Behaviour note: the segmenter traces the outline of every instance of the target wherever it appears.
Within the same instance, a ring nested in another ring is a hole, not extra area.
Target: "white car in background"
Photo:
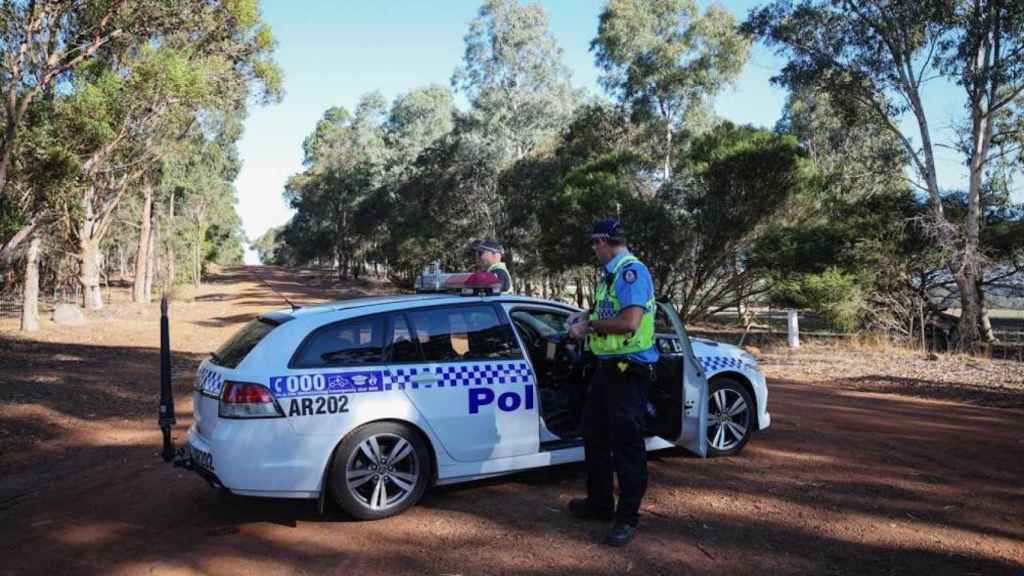
[[[356,519],[376,519],[396,514],[415,504],[428,487],[583,460],[580,417],[590,365],[577,343],[566,337],[565,320],[580,310],[557,302],[513,296],[433,294],[358,299],[266,314],[249,323],[200,365],[194,391],[194,419],[187,436],[186,463],[214,485],[240,495],[295,498],[331,498]],[[752,356],[733,346],[689,338],[671,306],[659,304],[656,319],[657,345],[661,353],[649,399],[647,449],[654,450],[681,446],[702,457],[738,454],[755,431],[770,426],[765,381]]]

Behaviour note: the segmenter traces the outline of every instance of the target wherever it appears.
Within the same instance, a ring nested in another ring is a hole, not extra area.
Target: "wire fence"
[[[39,309],[41,313],[51,312],[58,304],[73,304],[81,306],[83,302],[81,286],[66,288],[57,288],[51,291],[40,291],[39,298]],[[0,318],[17,318],[21,316],[23,304],[23,294],[19,292],[0,292]],[[101,293],[104,304],[110,305],[111,301],[111,291],[109,287],[101,287]]]
[[[734,309],[722,311],[708,318],[700,327],[726,333],[745,342],[766,337],[770,339],[786,338],[788,330],[788,310],[766,306],[750,306],[746,311],[752,317],[746,318]],[[874,334],[887,336],[893,341],[903,341],[915,346],[922,345],[921,326],[915,322],[912,335],[901,331],[894,333],[879,329],[844,331],[839,329],[826,318],[810,310],[797,310],[800,338],[822,339],[841,339]],[[995,343],[1024,351],[1024,310],[1016,309],[994,308],[989,311],[989,318]],[[942,349],[951,344],[949,338],[954,337],[955,318],[947,317],[930,320],[925,329],[924,345],[931,349]],[[746,325],[746,320],[750,320],[750,329]]]

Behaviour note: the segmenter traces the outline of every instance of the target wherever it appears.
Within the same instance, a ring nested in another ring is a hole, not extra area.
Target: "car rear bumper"
[[[254,427],[253,422],[221,420],[211,438],[203,437],[194,425],[189,430],[185,446],[179,450],[181,462],[176,464],[194,471],[215,488],[224,488],[235,494],[249,496],[291,498],[315,498],[319,496],[324,471],[333,448],[333,440],[328,437],[302,437],[303,452],[309,456],[303,457],[295,454],[295,435],[289,430],[282,430],[283,434],[277,434],[262,420]]]
[[[175,456],[174,465],[180,467],[190,470],[194,472],[208,483],[213,489],[224,489],[223,485],[220,481],[216,474],[196,464],[188,453],[187,448],[179,448]]]
[[[186,444],[176,450],[173,462],[173,466],[184,468],[194,472],[210,484],[214,489],[223,489],[223,485],[210,464],[212,458],[196,458],[198,452],[210,456],[209,447],[202,441],[198,434],[194,435],[190,432]]]

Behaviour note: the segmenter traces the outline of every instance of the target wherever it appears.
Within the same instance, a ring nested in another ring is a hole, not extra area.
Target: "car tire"
[[[394,422],[377,422],[361,426],[346,436],[336,448],[329,477],[332,498],[346,513],[359,520],[374,520],[396,515],[416,504],[428,487],[432,471],[429,448],[421,435],[410,426]]]
[[[728,377],[720,377],[712,380],[709,384],[707,439],[708,455],[712,457],[732,456],[739,453],[752,436],[755,426],[755,405],[750,393],[740,382]]]

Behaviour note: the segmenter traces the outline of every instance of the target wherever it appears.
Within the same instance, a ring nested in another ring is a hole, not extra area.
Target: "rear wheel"
[[[750,394],[742,384],[730,378],[717,378],[708,384],[710,391],[707,435],[709,456],[730,456],[740,452],[752,435],[754,426],[753,412],[754,404]]]
[[[363,520],[379,519],[398,514],[415,504],[427,488],[431,469],[428,448],[419,434],[409,426],[392,422],[377,422],[360,427],[347,436],[339,445],[334,456],[330,477],[331,492],[336,502],[351,516]]]

